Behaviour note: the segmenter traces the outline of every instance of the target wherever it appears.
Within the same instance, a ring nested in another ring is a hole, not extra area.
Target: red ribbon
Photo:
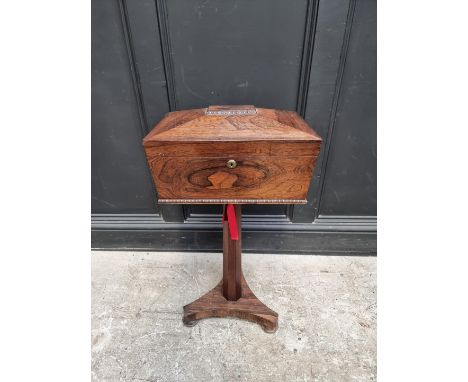
[[[231,240],[238,240],[238,229],[236,216],[235,212],[235,208],[233,204],[227,204],[226,208],[224,209],[223,210],[223,225],[227,219],[228,223],[229,231]]]

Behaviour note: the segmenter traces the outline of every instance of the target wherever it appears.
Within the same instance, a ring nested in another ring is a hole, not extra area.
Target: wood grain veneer
[[[321,139],[296,112],[259,108],[248,105],[240,106],[211,106],[205,109],[197,109],[168,113],[145,138],[143,142],[147,158],[161,203],[201,203],[212,203],[216,199],[247,204],[252,203],[273,202],[294,204],[306,202],[306,196],[321,144]],[[238,165],[234,168],[229,168],[226,163],[230,160],[235,160]]]

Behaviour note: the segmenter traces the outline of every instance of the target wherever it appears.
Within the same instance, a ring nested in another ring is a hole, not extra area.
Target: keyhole
[[[228,160],[227,163],[227,167],[233,169],[231,168],[235,168],[237,165],[236,161],[232,159],[230,160]]]

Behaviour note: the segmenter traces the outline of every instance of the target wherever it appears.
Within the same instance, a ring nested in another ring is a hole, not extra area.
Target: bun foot
[[[278,323],[276,319],[276,322],[272,323],[272,325],[261,325],[262,329],[267,333],[271,334],[276,332],[278,328]]]
[[[198,320],[190,320],[185,317],[183,317],[183,322],[184,326],[191,327],[195,326],[198,322]]]

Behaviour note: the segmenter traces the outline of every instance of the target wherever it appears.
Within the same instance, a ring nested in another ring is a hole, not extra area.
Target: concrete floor
[[[279,328],[275,334],[267,334],[256,324],[234,319],[205,319],[190,329],[182,324],[182,306],[194,300],[215,286],[222,276],[222,254],[122,252],[92,252],[92,381],[99,381],[372,381],[376,380],[376,258],[366,257],[243,254],[243,268],[246,279],[254,293],[265,303],[279,314]]]

